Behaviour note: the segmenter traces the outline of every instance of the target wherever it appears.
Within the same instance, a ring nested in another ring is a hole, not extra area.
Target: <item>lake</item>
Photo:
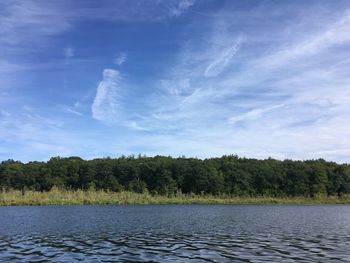
[[[317,206],[250,205],[126,205],[124,206],[58,206],[36,207],[0,207],[0,262],[7,262],[126,262],[299,262],[350,262],[350,206],[333,205]]]

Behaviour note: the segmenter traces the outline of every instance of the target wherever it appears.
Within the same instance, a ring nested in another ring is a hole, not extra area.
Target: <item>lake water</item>
[[[50,207],[0,207],[0,262],[6,262],[165,262],[350,262],[350,206],[303,206],[207,205],[129,205],[127,206],[72,206]]]

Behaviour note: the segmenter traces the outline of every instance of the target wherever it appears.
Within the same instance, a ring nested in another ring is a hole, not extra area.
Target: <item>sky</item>
[[[132,1],[124,0],[78,1],[10,0],[0,2],[0,160],[14,159],[26,162],[35,160],[44,161],[54,156],[79,156],[86,159],[137,154],[150,156],[165,155],[205,158],[233,154],[243,157],[264,159],[270,157],[278,159],[324,159],[341,163],[350,163],[350,2],[346,0],[311,1],[227,0],[178,0]]]

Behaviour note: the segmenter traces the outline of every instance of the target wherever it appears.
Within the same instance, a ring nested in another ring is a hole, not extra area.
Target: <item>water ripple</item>
[[[1,240],[0,247],[1,254],[0,259],[15,262],[76,262],[80,261],[89,262],[121,262],[125,261],[134,262],[172,262],[176,261],[211,262],[311,262],[349,262],[349,256],[350,240],[348,236],[330,236],[326,238],[321,236],[310,236],[300,237],[271,235],[266,237],[260,236],[253,237],[249,236],[219,235],[166,235],[146,233],[137,233],[131,236],[112,234],[99,236],[80,235],[59,237],[55,236],[18,236]]]
[[[307,209],[295,207],[272,207],[266,206],[259,212],[260,207],[218,206],[189,206],[171,207],[167,206],[139,207],[111,207],[61,208],[35,208],[24,211],[28,217],[18,217],[18,210],[9,210],[1,209],[0,220],[0,261],[7,262],[257,262],[350,262],[350,208],[341,207],[336,208],[337,214],[329,207],[327,216],[322,217],[318,215],[326,213],[322,207],[311,207]],[[3,220],[2,213],[8,213],[5,218],[11,218],[15,221],[20,218],[22,224],[16,224]],[[297,219],[290,220],[291,209],[293,213],[299,212]],[[56,219],[64,212],[65,217],[60,217],[66,221],[58,224]],[[46,216],[45,212],[50,212],[50,218],[37,216],[38,212]],[[41,220],[42,225],[37,223]]]

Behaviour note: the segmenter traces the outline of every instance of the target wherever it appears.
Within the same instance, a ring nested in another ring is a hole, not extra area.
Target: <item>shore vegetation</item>
[[[336,196],[320,196],[311,198],[307,197],[270,197],[266,196],[254,197],[246,197],[222,195],[218,196],[209,195],[179,194],[170,196],[158,195],[152,195],[148,193],[138,193],[122,191],[123,192],[114,192],[102,190],[69,190],[59,189],[54,187],[49,191],[42,192],[36,191],[28,191],[24,192],[17,190],[4,191],[0,192],[0,206],[23,206],[62,205],[114,205],[137,204],[292,204],[304,205],[319,204],[350,204],[350,195],[340,197]]]
[[[46,162],[34,162],[23,163],[19,161],[9,160],[0,163],[0,204],[4,205],[59,204],[84,204],[171,203],[349,203],[350,189],[350,165],[326,161],[322,159],[301,161],[287,160],[277,160],[270,158],[262,160],[243,158],[233,155],[204,159],[180,157],[176,158],[163,156],[148,157],[139,155],[119,158],[104,158],[89,160],[84,160],[78,157],[54,157]]]

